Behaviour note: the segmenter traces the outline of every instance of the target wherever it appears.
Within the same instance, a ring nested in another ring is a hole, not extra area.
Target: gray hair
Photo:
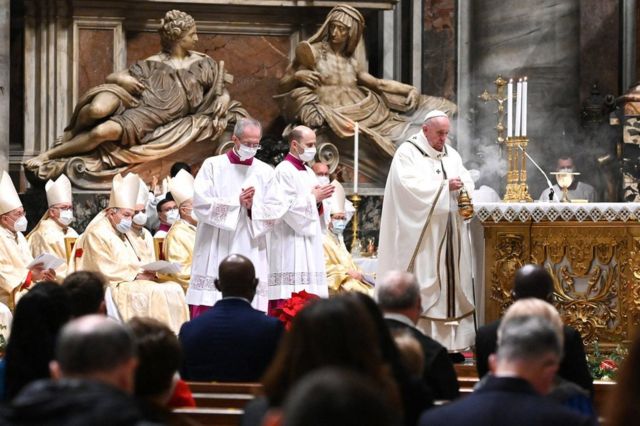
[[[398,271],[389,271],[376,286],[376,297],[379,307],[383,310],[400,310],[409,308],[415,306],[420,296],[420,288],[415,275],[408,272]]]
[[[257,127],[262,132],[262,128],[261,123],[257,120],[253,118],[249,117],[243,117],[238,119],[234,127],[233,135],[240,139],[244,132],[247,127]]]
[[[530,361],[538,359],[547,354],[551,353],[561,358],[562,356],[562,344],[554,327],[550,321],[540,316],[527,315],[503,319],[499,327],[498,334],[498,343],[497,356],[499,360],[514,361],[519,360]]]
[[[99,315],[87,315],[70,322],[62,328],[59,335],[56,348],[56,358],[64,375],[80,376],[100,372],[109,372],[128,361],[136,355],[134,341],[129,329],[109,318]]]

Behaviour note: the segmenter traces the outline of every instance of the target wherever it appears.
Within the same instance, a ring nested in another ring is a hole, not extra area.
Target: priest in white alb
[[[392,161],[385,189],[380,231],[378,276],[383,276],[393,270],[409,271],[415,274],[420,284],[423,311],[418,326],[427,334],[453,351],[460,351],[471,346],[475,338],[473,292],[470,243],[467,225],[458,212],[457,202],[459,191],[463,186],[470,193],[474,190],[474,184],[457,151],[446,143],[450,125],[448,116],[442,111],[432,111],[426,116],[422,129],[399,146]]]
[[[56,268],[56,275],[62,281],[67,276],[67,265],[66,238],[76,239],[78,235],[74,229],[69,226],[73,219],[72,188],[69,179],[64,175],[60,175],[56,181],[49,180],[45,186],[48,208],[44,215],[27,237],[32,256],[36,257],[44,253],[52,254],[65,261],[62,265]]]
[[[27,268],[33,260],[27,241],[22,233],[26,230],[28,224],[22,204],[9,175],[4,170],[0,176],[0,302],[13,309],[20,294],[25,291],[34,283],[41,280],[55,280],[56,272],[50,269],[45,270],[41,264]]]
[[[182,168],[171,180],[169,184],[169,189],[178,207],[180,217],[171,227],[166,236],[163,243],[163,258],[168,261],[180,265],[180,272],[170,277],[180,284],[186,292],[190,281],[193,255],[195,244],[197,220],[193,215],[194,176]]]
[[[102,272],[109,284],[109,290],[118,312],[117,317],[126,321],[136,316],[153,318],[167,324],[176,334],[184,322],[188,321],[188,310],[184,297],[184,292],[179,284],[169,281],[160,281],[154,272],[144,270],[145,263],[137,255],[127,236],[131,228],[140,186],[140,179],[136,174],[130,173],[123,179],[119,174],[114,177],[108,208],[93,219],[76,243],[75,253],[70,262],[70,270],[85,270]]]
[[[190,283],[187,292],[187,301],[191,308],[192,317],[198,316],[216,303],[223,296],[215,287],[220,262],[232,253],[241,254],[249,258],[254,265],[259,283],[252,303],[253,307],[266,312],[268,301],[266,289],[268,269],[266,245],[266,234],[273,225],[273,221],[265,220],[258,223],[254,221],[256,209],[260,211],[260,217],[266,219],[272,215],[267,209],[261,208],[266,190],[272,183],[274,173],[272,167],[254,157],[260,147],[262,129],[259,121],[249,118],[240,118],[235,126],[232,139],[235,146],[224,154],[206,159],[195,178],[194,189],[193,212],[198,221]]]
[[[329,184],[320,184],[314,172],[306,163],[314,159],[316,152],[316,136],[314,131],[304,126],[297,126],[289,133],[290,151],[282,162],[276,167],[274,183],[270,189],[264,205],[272,209],[270,218],[278,217],[270,237],[269,262],[270,271],[268,283],[270,307],[274,308],[279,306],[295,292],[305,291],[326,298],[328,293],[322,243],[324,235],[322,230],[329,221],[329,199],[335,188]],[[261,215],[256,214],[255,220],[262,220]]]

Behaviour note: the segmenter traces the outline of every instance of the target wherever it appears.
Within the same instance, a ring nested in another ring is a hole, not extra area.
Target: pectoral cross
[[[436,171],[437,174],[440,174],[441,172],[438,168]]]

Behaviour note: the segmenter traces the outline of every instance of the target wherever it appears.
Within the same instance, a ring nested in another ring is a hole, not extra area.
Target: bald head
[[[244,256],[237,254],[233,254],[228,256],[219,264],[218,277],[215,282],[216,288],[222,292],[223,297],[242,297],[251,301],[254,297],[258,282],[255,276],[255,269],[250,259]]]
[[[417,322],[421,311],[420,306],[421,302],[419,285],[414,275],[410,273],[402,271],[391,271],[385,275],[381,281],[376,285],[376,296],[379,307],[385,312],[390,313],[399,313],[404,315]]]
[[[312,169],[316,175],[317,176],[329,176],[329,169],[328,165],[322,162],[317,162],[313,164]]]
[[[545,300],[549,300],[553,291],[553,280],[551,276],[543,267],[538,265],[529,264],[522,267],[516,272],[514,280],[514,299],[535,298]]]

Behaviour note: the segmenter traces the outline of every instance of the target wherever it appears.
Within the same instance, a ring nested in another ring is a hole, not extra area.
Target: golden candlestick
[[[350,199],[354,208],[354,212],[352,222],[352,229],[351,252],[352,255],[359,255],[361,251],[361,247],[360,242],[358,238],[359,226],[359,217],[358,212],[360,203],[362,199],[358,194],[351,194]]]

